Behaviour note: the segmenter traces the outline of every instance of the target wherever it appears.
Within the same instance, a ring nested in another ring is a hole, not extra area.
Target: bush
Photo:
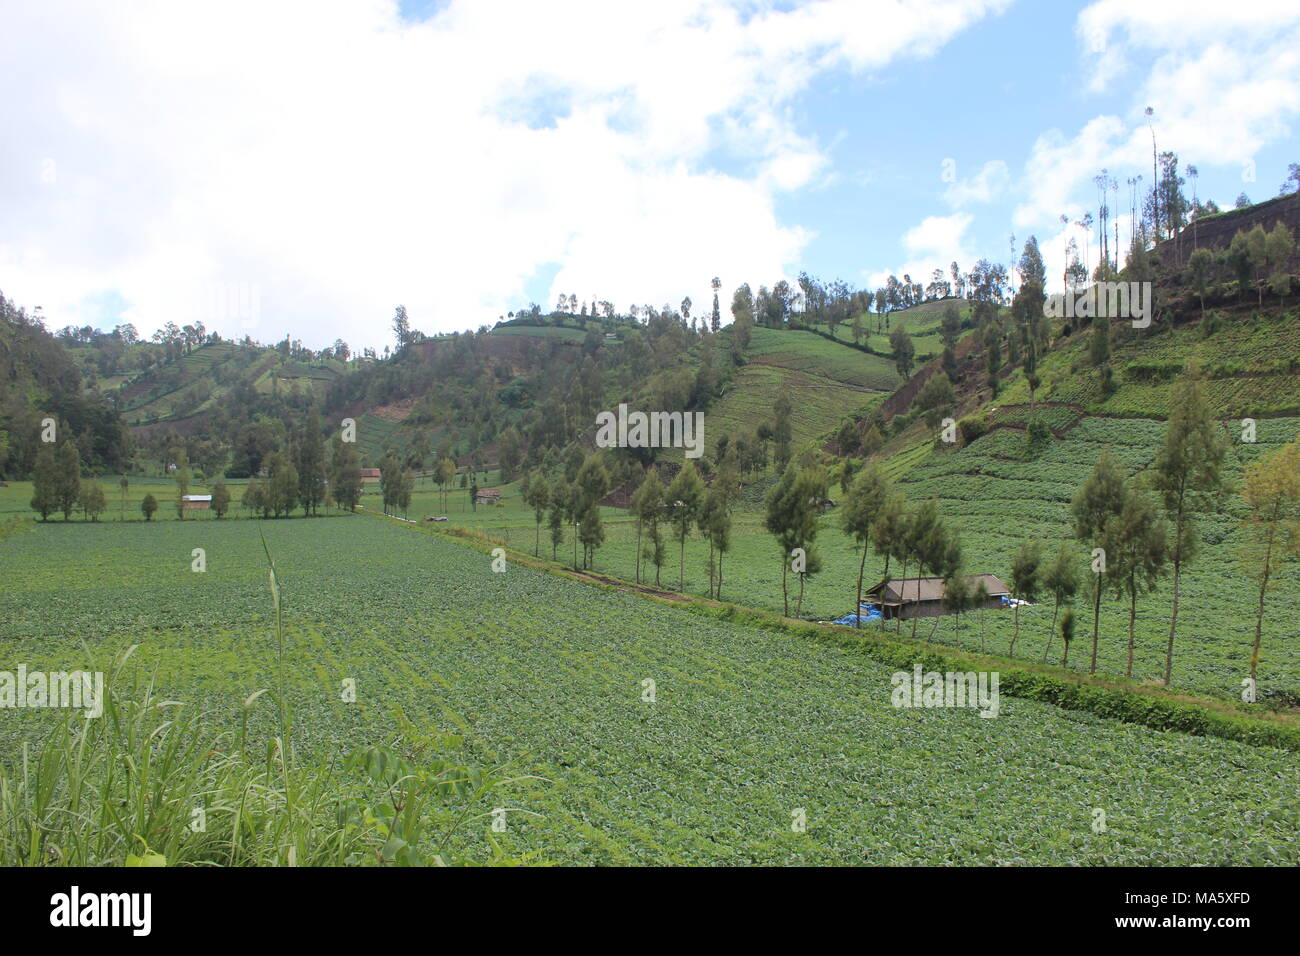
[[[961,419],[958,423],[963,445],[968,445],[988,433],[990,425],[986,417],[980,415]]]

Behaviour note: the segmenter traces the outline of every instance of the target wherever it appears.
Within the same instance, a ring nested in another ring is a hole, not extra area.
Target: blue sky
[[[303,0],[111,7],[74,0],[0,10],[0,83],[25,94],[0,101],[7,146],[0,154],[0,290],[30,308],[40,304],[50,326],[133,322],[145,335],[165,322],[200,322],[227,335],[383,347],[394,306],[405,303],[415,326],[430,332],[479,327],[534,300],[549,308],[561,292],[628,305],[708,301],[710,278],[767,285],[804,271],[870,288],[892,271],[924,282],[934,267],[1010,258],[1008,236],[1038,236],[1054,281],[1075,226],[1063,231],[1057,217],[1096,209],[1094,174],[1150,176],[1150,138],[1142,108],[1152,105],[1159,145],[1199,168],[1198,194],[1230,205],[1243,189],[1255,201],[1271,197],[1300,153],[1300,7],[1291,0],[1028,2],[1024,0],[660,0],[644,3],[591,0],[372,0],[329,7]]]

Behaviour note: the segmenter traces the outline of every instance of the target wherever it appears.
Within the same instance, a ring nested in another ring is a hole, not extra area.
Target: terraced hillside
[[[899,384],[899,378],[890,360],[844,346],[806,332],[755,327],[752,334],[747,364],[739,370],[725,395],[713,404],[706,418],[706,445],[711,452],[718,438],[742,426],[752,427],[771,418],[771,409],[778,395],[787,391],[793,400],[792,423],[796,447],[835,428],[848,414],[864,414]]]
[[[1111,360],[1116,390],[1109,396],[1104,393],[1101,376],[1088,360],[1088,337],[1086,333],[1066,339],[1047,356],[1043,364],[1040,400],[1077,404],[1094,414],[1140,417],[1167,417],[1175,379],[1190,362],[1199,362],[1209,378],[1207,396],[1220,416],[1300,415],[1300,351],[1296,346],[1297,319],[1294,313],[1244,311],[1214,329],[1213,324],[1199,321],[1155,334],[1118,340],[1113,346]],[[1022,377],[1017,375],[999,398],[1002,404],[1029,403],[1029,390]]]
[[[342,362],[328,361],[311,364],[283,359],[273,350],[227,342],[214,342],[198,347],[175,362],[120,382],[117,389],[124,415],[131,425],[140,425],[199,415],[215,408],[232,389],[247,386],[264,393],[282,389],[287,393],[295,390],[323,395],[323,389],[344,373]]]

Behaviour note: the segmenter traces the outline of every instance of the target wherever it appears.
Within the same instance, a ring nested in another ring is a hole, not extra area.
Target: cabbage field
[[[1154,730],[1004,697],[998,717],[984,720],[972,709],[897,709],[891,705],[891,668],[852,650],[811,643],[781,632],[721,620],[514,565],[494,574],[490,556],[410,527],[359,516],[261,523],[276,563],[286,625],[285,675],[297,746],[306,753],[342,753],[367,743],[391,743],[418,755],[421,741],[462,734],[470,759],[541,777],[492,798],[511,809],[506,830],[491,833],[487,822],[459,833],[466,856],[487,855],[489,836],[509,853],[540,863],[904,863],[1181,864],[1300,863],[1300,761],[1294,753]],[[49,524],[0,540],[0,670],[91,667],[126,645],[140,644],[131,665],[155,683],[159,696],[205,711],[213,724],[236,726],[246,697],[274,683],[277,663],[259,522]],[[50,711],[0,711],[0,759],[9,764],[51,724]],[[272,734],[274,709],[253,705],[248,734]],[[204,548],[206,571],[192,571],[194,548]],[[355,681],[356,702],[344,701],[340,686]]]

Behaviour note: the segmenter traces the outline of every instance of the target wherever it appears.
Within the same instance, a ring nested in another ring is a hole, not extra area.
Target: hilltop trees
[[[408,314],[404,305],[397,305],[391,325],[397,344],[398,352],[403,349],[411,342],[412,334]]]
[[[1221,467],[1227,447],[1214,420],[1205,394],[1204,379],[1200,369],[1193,365],[1175,387],[1163,444],[1153,463],[1154,488],[1162,498],[1165,511],[1173,526],[1173,538],[1168,555],[1173,564],[1171,616],[1167,647],[1164,682],[1170,684],[1180,593],[1180,579],[1183,566],[1196,555],[1200,536],[1190,512],[1208,508],[1218,496],[1222,487]]]
[[[734,292],[731,307],[733,322],[731,326],[731,339],[733,359],[738,365],[743,357],[744,350],[748,347],[754,322],[754,302],[750,286],[743,282]]]
[[[1251,463],[1246,469],[1243,495],[1249,511],[1243,523],[1247,534],[1247,540],[1241,551],[1241,563],[1249,578],[1258,584],[1255,630],[1250,663],[1250,680],[1254,685],[1260,655],[1266,594],[1274,584],[1274,576],[1282,560],[1300,556],[1300,438]]]

